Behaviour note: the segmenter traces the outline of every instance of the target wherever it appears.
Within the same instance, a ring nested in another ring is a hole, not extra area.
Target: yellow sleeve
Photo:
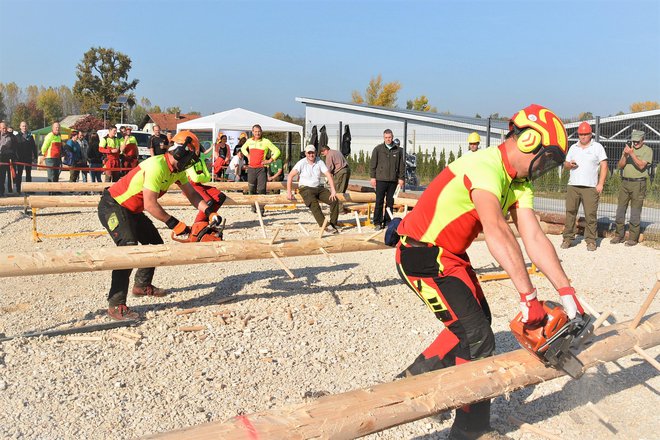
[[[51,144],[53,135],[52,133],[49,133],[45,138],[43,143],[41,149],[42,154],[45,155],[47,151]]]
[[[271,159],[274,160],[278,159],[280,157],[281,153],[280,149],[276,146],[269,140],[268,139],[267,148],[268,148],[272,151],[271,155]]]

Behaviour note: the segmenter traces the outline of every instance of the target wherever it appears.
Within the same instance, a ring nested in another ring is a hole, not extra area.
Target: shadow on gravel
[[[211,283],[191,285],[184,288],[171,289],[172,292],[188,292],[198,290],[213,289],[213,291],[205,295],[188,300],[140,306],[136,305],[130,307],[141,313],[154,309],[161,310],[172,308],[187,308],[212,306],[228,298],[232,298],[234,303],[245,300],[253,300],[261,298],[287,297],[302,295],[312,295],[324,293],[330,293],[337,304],[341,304],[340,293],[349,293],[369,287],[377,292],[379,288],[395,286],[401,282],[398,278],[376,281],[359,279],[349,282],[353,275],[350,270],[358,265],[354,263],[346,264],[319,266],[292,269],[296,279],[291,279],[281,270],[277,269],[231,275],[223,278],[217,283]],[[343,274],[343,280],[338,280],[331,286],[319,283],[319,274],[326,272],[335,272]],[[258,288],[267,291],[262,293],[250,293],[250,284],[267,279],[267,284]]]

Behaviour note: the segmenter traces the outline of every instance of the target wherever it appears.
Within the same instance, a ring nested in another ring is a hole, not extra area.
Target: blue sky
[[[350,102],[352,90],[364,91],[371,77],[381,73],[385,81],[399,80],[403,85],[397,106],[405,108],[406,100],[424,94],[438,110],[469,116],[498,112],[505,116],[532,102],[543,104],[566,118],[586,111],[605,116],[627,110],[631,102],[660,100],[660,4],[657,0],[549,1],[490,1],[344,0],[268,1],[152,0],[62,0],[58,1],[0,0],[4,16],[0,44],[0,82],[15,82],[19,85],[74,86],[76,65],[91,46],[110,47],[129,55],[134,62],[130,77],[140,79],[135,96],[149,98],[154,105],[181,107],[183,111],[196,110],[206,114],[238,107],[268,114],[280,111],[303,116],[305,108],[294,99],[301,96]]]

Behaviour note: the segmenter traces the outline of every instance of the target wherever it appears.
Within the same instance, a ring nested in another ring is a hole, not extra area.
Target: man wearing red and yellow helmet
[[[192,187],[187,178],[186,170],[194,165],[199,159],[200,140],[191,132],[182,130],[173,137],[173,143],[165,154],[153,156],[140,163],[126,175],[104,191],[98,206],[99,219],[110,235],[117,246],[162,244],[163,240],[153,223],[143,212],[146,211],[158,220],[162,221],[177,235],[189,234],[190,228],[170,214],[159,204],[158,199],[165,194],[171,185],[176,183],[193,206],[205,213],[210,210],[206,202]],[[116,320],[138,319],[138,314],[130,310],[126,304],[131,270],[113,270],[111,285],[108,297],[109,306],[107,315]],[[168,292],[152,285],[155,268],[141,268],[136,271],[135,282],[132,292],[134,296],[165,296]],[[213,217],[218,214],[208,212],[207,216]]]
[[[400,237],[397,247],[396,264],[400,276],[445,326],[437,338],[401,375],[414,375],[494,355],[495,340],[491,327],[490,309],[467,254],[467,249],[480,233],[484,233],[488,249],[510,277],[520,296],[520,306],[525,322],[532,324],[541,322],[545,315],[527,270],[521,248],[504,216],[510,213],[531,259],[547,277],[558,292],[570,317],[583,312],[552,244],[543,232],[533,210],[533,193],[530,181],[548,171],[559,167],[564,161],[567,149],[567,136],[562,122],[553,112],[539,105],[531,105],[515,113],[510,122],[510,130],[501,146],[476,151],[453,162],[434,179],[421,196],[414,210],[401,221],[396,231]],[[490,400],[458,409],[450,435],[454,439],[497,438],[498,434],[490,428]]]

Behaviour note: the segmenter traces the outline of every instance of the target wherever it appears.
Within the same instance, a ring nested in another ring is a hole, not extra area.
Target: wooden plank
[[[147,438],[170,439],[234,439],[257,438],[261,440],[288,438],[303,439],[323,438],[344,439],[360,437],[486,399],[490,399],[516,390],[565,375],[562,371],[546,367],[535,357],[524,349],[515,351],[408,378],[335,395],[326,396],[309,402],[237,417],[223,422],[213,422],[166,433],[156,434]],[[660,312],[646,318],[642,325],[633,330],[629,330],[630,322],[623,323],[598,329],[593,343],[579,354],[578,358],[587,367],[615,360],[633,353],[635,344],[645,349],[660,344]]]
[[[271,251],[271,255],[273,258],[277,263],[287,274],[291,279],[295,279],[295,276],[279,257],[277,255],[275,252]]]
[[[319,255],[322,247],[329,253],[336,253],[388,249],[383,243],[378,241],[365,242],[362,235],[351,234],[329,235],[323,238],[313,237],[304,237],[294,241],[287,241],[272,245],[266,240],[244,240],[138,246],[108,247],[84,250],[63,249],[50,251],[0,254],[0,277],[6,277],[61,273],[67,273],[136,268],[251,260],[272,258],[270,252],[274,251],[280,257]]]

